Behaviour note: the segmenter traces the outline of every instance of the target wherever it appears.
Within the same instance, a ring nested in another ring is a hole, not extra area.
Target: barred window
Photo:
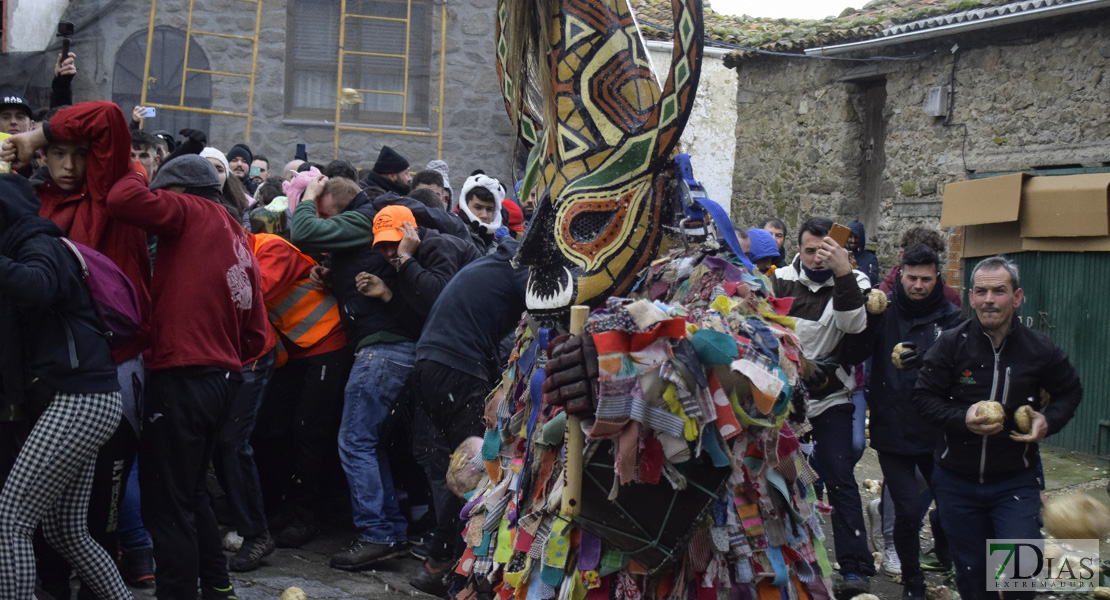
[[[343,36],[344,55],[342,87],[361,90],[363,101],[358,104],[342,106],[341,122],[392,127],[427,128],[430,120],[431,4],[428,0],[347,0],[347,13]],[[288,24],[286,95],[285,117],[333,122],[335,117],[340,37],[341,0],[297,0],[289,3]]]

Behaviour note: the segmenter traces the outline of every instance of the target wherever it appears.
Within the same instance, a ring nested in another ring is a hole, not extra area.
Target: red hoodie
[[[85,102],[61,110],[49,121],[48,130],[55,141],[89,141],[85,181],[79,190],[68,192],[62,190],[49,178],[36,176],[32,180],[41,203],[39,214],[57,224],[68,238],[90,247],[109,257],[128,277],[136,289],[144,320],[143,328],[131,343],[112,354],[117,363],[134,357],[149,347],[150,285],[150,264],[145,233],[139,228],[111,218],[106,207],[108,193],[114,183],[132,170],[131,151],[131,137],[127,122],[120,108],[112,102]]]
[[[264,353],[269,325],[263,300],[260,270],[242,227],[218,203],[195,196],[162,190],[151,191],[140,174],[129,174],[115,184],[108,195],[107,206],[109,215],[159,236],[158,255],[151,286],[152,312],[151,318],[152,356],[146,368],[159,369],[187,366],[216,366],[240,373],[243,363]]]

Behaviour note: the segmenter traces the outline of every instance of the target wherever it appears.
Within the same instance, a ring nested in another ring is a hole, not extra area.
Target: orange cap
[[[378,212],[373,221],[373,245],[382,242],[399,242],[403,236],[403,223],[410,223],[415,229],[416,223],[413,214],[407,207],[399,205],[389,205]]]

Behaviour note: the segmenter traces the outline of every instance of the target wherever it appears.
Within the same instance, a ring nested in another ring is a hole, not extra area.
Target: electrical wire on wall
[[[946,127],[963,127],[962,151],[961,151],[963,167],[965,172],[965,176],[970,176],[971,172],[968,168],[967,161],[967,143],[969,135],[968,127],[966,123],[952,123],[952,119],[954,114],[954,103],[956,95],[956,71],[960,49],[958,43],[952,47],[951,52],[953,56],[950,74],[947,108],[946,114],[942,125]]]

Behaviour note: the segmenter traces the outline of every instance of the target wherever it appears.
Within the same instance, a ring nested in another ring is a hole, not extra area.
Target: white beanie
[[[494,234],[502,225],[501,209],[505,195],[505,191],[498,180],[479,173],[467,178],[459,196],[458,209],[464,213],[470,221],[479,223],[487,233]],[[483,187],[491,192],[495,201],[495,214],[493,222],[488,224],[480,222],[469,209],[466,198],[469,191],[477,187]]]
[[[224,153],[213,147],[206,147],[200,152],[200,156],[204,158],[215,158],[223,164],[225,176],[231,176],[230,172],[229,163]]]

